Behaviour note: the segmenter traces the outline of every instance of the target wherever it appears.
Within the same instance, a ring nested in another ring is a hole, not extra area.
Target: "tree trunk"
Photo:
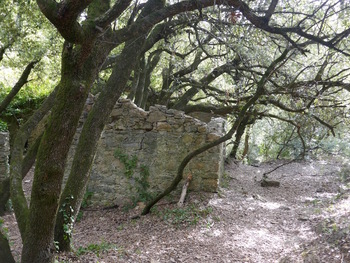
[[[235,137],[235,141],[232,149],[229,156],[236,159],[237,157],[237,153],[241,139],[246,129],[247,125],[253,123],[254,121],[255,120],[250,121],[252,118],[250,114],[243,118],[236,132]]]
[[[25,232],[22,256],[22,262],[53,262],[53,257],[54,247],[53,236],[58,202],[61,192],[61,187],[67,155],[81,114],[89,91],[91,87],[97,72],[97,68],[93,67],[90,63],[91,56],[81,63],[82,58],[86,58],[86,53],[83,54],[84,47],[73,49],[69,43],[66,43],[64,47],[62,65],[62,78],[58,89],[54,106],[45,132],[38,150],[36,167],[32,189],[30,209]]]
[[[24,195],[22,185],[23,171],[31,165],[29,161],[27,166],[24,160],[29,159],[27,158],[23,159],[24,146],[29,137],[31,133],[37,125],[41,120],[47,113],[51,108],[56,97],[58,86],[55,89],[43,103],[37,111],[29,118],[27,122],[23,124],[16,134],[15,139],[11,148],[10,175],[10,191],[12,203],[22,239],[23,239],[25,231],[26,226],[26,222],[28,215],[28,210],[27,201]]]
[[[232,158],[236,159],[237,157],[237,153],[240,143],[243,133],[244,135],[245,127],[246,127],[244,123],[243,125],[243,120],[242,122],[239,126],[237,130],[235,135],[235,139],[232,150],[231,151],[229,155],[231,159]]]
[[[250,126],[247,126],[246,131],[244,145],[244,149],[242,155],[242,161],[245,158],[248,153],[249,149],[249,144],[250,130]]]
[[[135,97],[134,102],[139,108],[140,106],[142,101],[145,85],[145,77],[146,65],[144,55],[141,59],[140,57],[139,66],[139,77],[138,84],[135,91]]]
[[[8,241],[8,239],[7,239],[0,230],[0,258],[1,262],[8,263],[15,263],[15,261],[12,255]]]

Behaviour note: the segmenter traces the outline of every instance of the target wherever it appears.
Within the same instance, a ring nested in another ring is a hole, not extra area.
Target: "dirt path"
[[[84,211],[82,220],[76,224],[74,235],[74,245],[77,252],[58,256],[59,262],[183,262],[250,262],[254,263],[281,262],[316,262],[333,263],[350,262],[350,206],[349,191],[344,188],[339,176],[344,170],[339,162],[333,159],[330,163],[319,161],[287,164],[269,175],[270,179],[281,181],[281,187],[265,188],[261,187],[258,181],[262,178],[263,173],[272,169],[281,163],[268,163],[255,167],[232,163],[227,168],[220,192],[211,197],[190,193],[186,207],[179,209],[167,200],[149,215],[136,220],[130,220],[131,215],[137,213],[137,208],[126,213],[119,209],[94,211]],[[10,215],[5,218],[9,228],[11,239],[16,255],[21,248]]]

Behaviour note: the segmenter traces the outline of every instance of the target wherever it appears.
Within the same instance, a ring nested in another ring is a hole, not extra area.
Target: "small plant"
[[[89,191],[86,191],[83,198],[81,205],[81,208],[85,208],[89,206],[91,204],[91,200],[90,200],[93,195],[93,192]]]
[[[125,169],[124,173],[126,178],[129,179],[129,190],[137,193],[131,198],[132,204],[124,207],[125,210],[128,210],[136,206],[137,202],[146,202],[152,199],[152,194],[148,191],[150,186],[149,181],[150,172],[149,171],[149,167],[143,164],[138,165],[138,158],[134,155],[130,156],[122,152],[121,149],[115,149],[114,156],[120,160],[123,164]]]
[[[152,194],[148,191],[150,186],[149,181],[149,177],[150,175],[148,166],[142,165],[140,167],[140,173],[139,177],[135,177],[135,188],[137,193],[138,193],[136,197],[133,199],[135,199],[134,202],[140,202],[138,201],[145,202],[146,202],[152,199]]]
[[[78,256],[91,252],[94,253],[98,258],[102,252],[103,253],[109,250],[113,250],[117,249],[117,246],[114,244],[103,242],[99,243],[101,244],[90,244],[85,247],[80,246],[77,250],[76,253],[77,257]]]
[[[1,120],[0,121],[0,132],[6,132],[8,130],[7,123]]]
[[[137,158],[134,154],[130,159],[129,155],[126,154],[121,151],[119,148],[115,150],[114,155],[117,158],[123,163],[125,168],[125,172],[124,173],[127,178],[130,179],[134,173],[134,171],[137,166]]]
[[[321,203],[321,200],[317,199],[313,199],[311,202],[312,205],[315,206],[316,206]]]
[[[71,194],[71,196],[65,198],[66,202],[64,202],[59,212],[63,214],[64,224],[63,223],[64,239],[66,240],[71,237],[74,223],[74,218],[73,213],[74,215],[74,210],[72,206],[70,205],[70,201],[74,199],[74,198]]]
[[[0,219],[0,236],[1,234],[1,233],[5,235],[6,237],[8,234],[8,228],[3,227],[4,223],[4,221],[1,217]]]
[[[203,209],[200,208],[195,205],[190,205],[190,206],[178,208],[178,207],[172,209],[168,208],[161,211],[157,211],[157,213],[162,219],[171,224],[177,226],[181,226],[179,225],[185,226],[196,225],[200,220],[201,219],[208,216],[212,211],[212,207],[207,207]]]

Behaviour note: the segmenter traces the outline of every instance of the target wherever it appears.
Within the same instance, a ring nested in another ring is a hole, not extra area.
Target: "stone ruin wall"
[[[209,142],[217,139],[224,133],[225,125],[225,120],[221,118],[213,118],[208,124],[186,115],[182,112],[174,110],[158,105],[151,107],[149,111],[144,111],[128,100],[123,99],[116,104],[111,114],[110,118],[98,143],[96,155],[91,168],[91,176],[86,190],[93,194],[91,198],[92,204],[100,206],[123,205],[127,204],[138,197],[139,179],[142,174],[142,167],[146,167],[149,172],[148,183],[149,183],[148,192],[157,193],[165,189],[176,175],[177,169],[183,158],[190,152]],[[216,192],[224,166],[225,145],[221,144],[195,157],[186,167],[184,174],[186,177],[190,172],[193,178],[189,188],[194,191]],[[0,181],[4,180],[9,174],[8,156],[10,152],[9,145],[9,135],[5,132],[0,132]],[[86,109],[83,115],[69,154],[66,171],[66,178],[69,172],[75,147],[84,121],[93,104],[93,96],[87,100]],[[115,154],[116,150],[130,160],[134,157],[137,161],[136,166],[130,176],[125,175],[126,168],[124,163]]]
[[[145,168],[150,172],[147,181],[149,185],[146,191],[155,194],[165,189],[175,176],[180,163],[187,154],[203,145],[220,137],[224,133],[225,120],[218,117],[207,124],[184,114],[183,112],[170,109],[159,105],[151,107],[149,111],[144,111],[128,100],[122,99],[115,106],[105,127],[98,144],[95,158],[91,170],[91,176],[88,184],[87,191],[92,193],[91,200],[93,205],[103,206],[124,205],[140,198],[140,187],[145,186],[144,182],[140,184],[140,178],[144,173]],[[191,171],[193,178],[189,188],[194,191],[200,191],[213,192],[217,191],[219,180],[224,168],[224,154],[225,148],[223,144],[207,151],[194,158],[186,167],[184,174],[186,177]],[[136,166],[130,174],[126,174],[125,161],[120,161],[120,155],[125,155],[128,163],[136,159]],[[78,141],[79,129],[75,140]],[[81,121],[87,116],[86,112]],[[86,103],[91,105],[91,100]],[[72,162],[72,156],[68,162]],[[119,153],[116,157],[115,151]]]

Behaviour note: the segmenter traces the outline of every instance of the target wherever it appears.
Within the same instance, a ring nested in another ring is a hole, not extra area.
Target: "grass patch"
[[[76,251],[75,254],[78,256],[88,253],[93,253],[98,257],[101,255],[99,254],[106,252],[110,250],[116,250],[117,248],[118,247],[114,244],[109,243],[105,242],[102,242],[98,244],[92,243],[94,244],[90,244],[85,247],[80,246]]]
[[[201,208],[194,204],[189,205],[184,207],[166,208],[162,210],[159,210],[155,209],[151,211],[156,214],[160,218],[168,223],[177,227],[184,226],[188,226],[197,225],[201,219],[205,218],[210,214],[212,213],[213,209],[210,207]]]

